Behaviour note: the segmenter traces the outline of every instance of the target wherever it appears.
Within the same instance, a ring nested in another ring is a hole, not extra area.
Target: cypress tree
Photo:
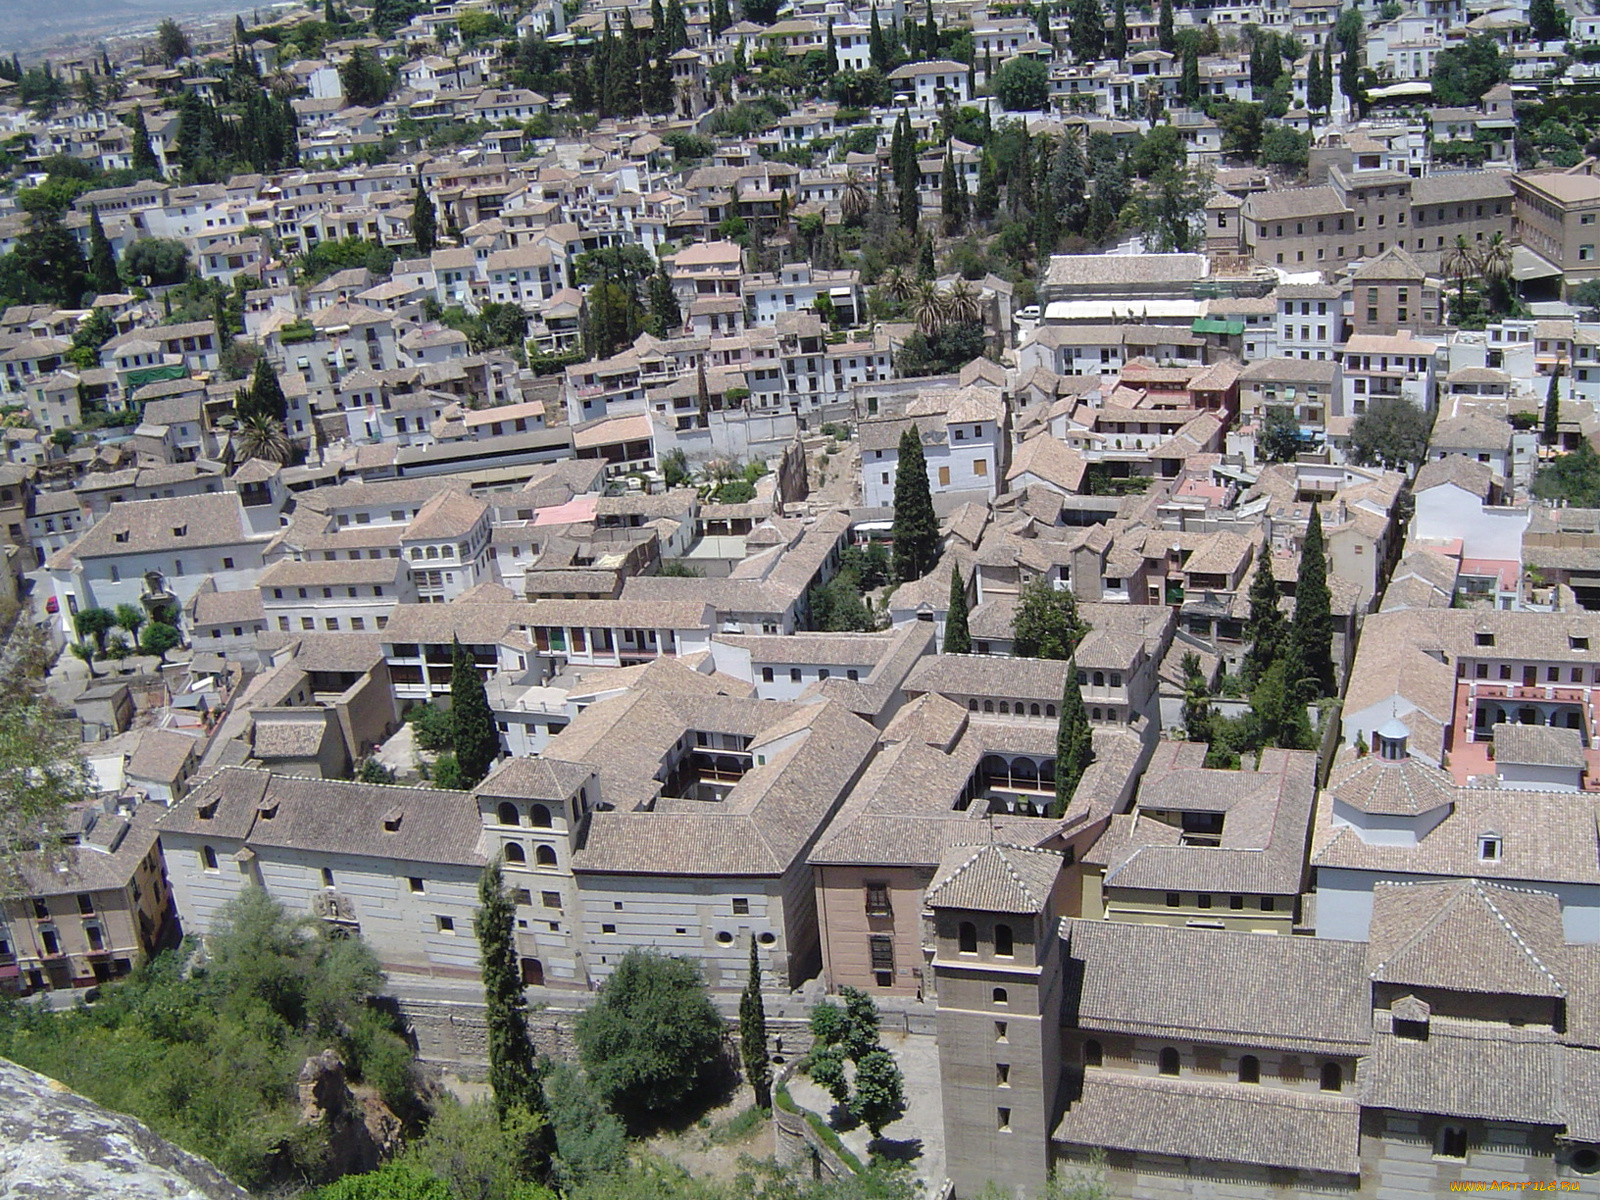
[[[1321,90],[1321,58],[1317,52],[1313,51],[1309,57],[1306,90],[1308,111],[1317,111]]]
[[[487,700],[485,688],[471,653],[456,639],[453,650],[451,688],[453,746],[458,764],[470,787],[482,780],[495,760],[500,748],[499,732]]]
[[[986,147],[980,157],[978,186],[973,203],[974,214],[979,220],[988,221],[995,217],[999,204],[999,180],[992,155]]]
[[[1313,503],[1306,534],[1302,542],[1292,627],[1290,637],[1297,660],[1297,674],[1287,679],[1297,698],[1308,701],[1334,693],[1334,671],[1331,653],[1332,643],[1331,599],[1326,576],[1327,566],[1323,530],[1318,506]]]
[[[668,0],[665,18],[666,52],[669,55],[687,47],[688,43],[687,23],[681,0]]]
[[[1128,51],[1128,35],[1126,5],[1126,0],[1114,0],[1114,12],[1113,29],[1110,45],[1110,56],[1119,60],[1125,57]]]
[[[839,65],[833,20],[830,15],[827,22],[826,51],[827,62],[830,74],[837,74],[840,69]]]
[[[1559,364],[1552,374],[1548,388],[1543,414],[1542,443],[1547,446],[1556,446],[1559,438],[1559,383],[1561,372]]]
[[[142,174],[153,174],[156,178],[160,178],[159,162],[155,156],[142,108],[135,106],[130,137],[131,164],[135,172]]]
[[[433,203],[425,190],[420,172],[417,179],[411,218],[411,230],[418,254],[429,255],[438,247],[437,218]]]
[[[930,0],[927,5],[923,33],[923,43],[922,52],[925,59],[931,60],[937,58],[939,50],[939,35]]]
[[[497,1111],[503,1121],[516,1109],[544,1119],[547,1109],[533,1044],[529,1036],[526,1005],[514,944],[515,907],[504,887],[498,859],[485,868],[479,881],[479,907],[474,918],[474,931],[478,941],[485,998],[490,1083]],[[538,1171],[549,1152],[549,1127],[547,1123],[524,1155],[526,1166]]]
[[[958,566],[952,565],[951,582],[944,635],[943,654],[966,654],[971,652],[971,642],[968,625],[968,605],[965,582]]]
[[[1192,38],[1185,46],[1183,51],[1180,84],[1180,97],[1185,104],[1193,105],[1199,101],[1200,93],[1199,47]]]
[[[1360,50],[1358,46],[1353,45],[1345,48],[1340,65],[1340,86],[1342,94],[1346,97],[1352,109],[1360,109],[1359,100],[1361,95],[1360,78]]]
[[[288,406],[277,372],[267,357],[263,356],[257,360],[249,392],[240,392],[240,401],[236,402],[236,411],[247,398],[246,411],[237,412],[242,421],[254,414],[263,414],[282,422],[287,418]]]
[[[871,11],[869,30],[869,56],[871,65],[878,70],[886,73],[890,69],[888,49],[881,26],[878,10],[874,6]]]
[[[1050,812],[1054,818],[1063,815],[1087,767],[1093,760],[1092,734],[1078,681],[1078,671],[1074,659],[1068,662],[1062,699],[1059,707],[1055,773],[1055,801]]]
[[[1246,631],[1249,648],[1244,656],[1242,672],[1246,681],[1254,684],[1281,655],[1285,633],[1285,623],[1279,604],[1279,594],[1272,568],[1270,546],[1264,543],[1258,552],[1256,573],[1249,592],[1249,614]]]
[[[1319,75],[1319,91],[1315,107],[1325,112],[1331,109],[1333,74],[1333,36],[1329,34],[1324,37],[1321,59],[1321,69]]]
[[[948,142],[941,177],[941,210],[943,221],[943,231],[946,236],[954,236],[960,233],[963,225],[958,179],[951,146]]]
[[[1172,0],[1161,0],[1158,21],[1158,44],[1160,49],[1168,53],[1174,53],[1176,49]]]
[[[96,206],[91,206],[89,270],[90,282],[96,293],[102,295],[121,291],[121,281],[117,271],[115,255],[106,235]]]
[[[901,144],[901,158],[895,168],[898,197],[898,214],[902,227],[911,232],[916,230],[920,213],[920,199],[918,190],[919,172],[916,138],[912,129],[908,113],[903,112],[900,120],[904,128]]]
[[[745,1076],[754,1091],[756,1107],[766,1109],[771,1107],[771,1071],[767,1049],[766,1025],[761,987],[761,973],[755,935],[751,933],[750,954],[747,982],[740,1000],[740,1053]]]
[[[902,583],[922,577],[933,565],[939,556],[938,532],[919,429],[914,423],[902,433],[899,445],[894,497],[893,540],[893,562],[896,578]]]
[[[1070,39],[1074,57],[1079,63],[1097,61],[1104,53],[1107,40],[1103,10],[1099,0],[1072,0],[1070,24]]]

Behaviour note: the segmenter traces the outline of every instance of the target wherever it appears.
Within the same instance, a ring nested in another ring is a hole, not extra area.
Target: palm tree
[[[236,435],[239,454],[242,459],[255,458],[280,465],[287,462],[291,454],[291,447],[284,423],[267,413],[257,412],[249,415],[240,425]]]
[[[982,315],[982,305],[978,292],[967,279],[958,278],[945,293],[945,303],[950,321],[957,324],[969,324],[978,322]]]
[[[890,268],[883,277],[882,286],[887,294],[898,302],[904,303],[910,299],[917,286],[916,277],[904,267],[896,265]]]
[[[1492,302],[1497,311],[1511,306],[1508,304],[1493,303],[1501,300],[1509,301],[1512,276],[1512,251],[1509,243],[1502,232],[1497,231],[1490,237],[1478,259],[1478,265],[1486,284]]]
[[[1445,272],[1456,279],[1458,286],[1458,310],[1456,317],[1458,322],[1465,309],[1465,281],[1468,276],[1476,273],[1478,268],[1472,246],[1468,242],[1464,235],[1458,235],[1454,244],[1444,253],[1442,265]]]
[[[910,299],[911,312],[919,330],[926,337],[931,338],[944,330],[951,317],[948,294],[931,281],[925,281],[916,287]]]
[[[859,223],[865,216],[870,206],[870,200],[863,180],[853,167],[846,171],[843,179],[840,200],[841,217],[845,224],[852,225]]]

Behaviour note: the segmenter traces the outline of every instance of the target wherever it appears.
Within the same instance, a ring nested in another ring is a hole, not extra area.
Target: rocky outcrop
[[[135,1119],[104,1108],[47,1077],[0,1058],[0,1197],[70,1200],[249,1200],[248,1195],[208,1162],[173,1146]]]
[[[307,1059],[298,1078],[298,1091],[302,1124],[324,1124],[328,1135],[329,1157],[324,1173],[327,1179],[374,1170],[400,1147],[402,1123],[378,1097],[364,1091],[358,1095],[347,1084],[344,1064],[335,1050],[327,1049]]]

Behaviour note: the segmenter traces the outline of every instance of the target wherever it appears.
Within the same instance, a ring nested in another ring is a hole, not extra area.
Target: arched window
[[[992,993],[992,1002],[996,1005],[1008,1005],[1008,996],[1007,989],[1003,987],[995,987]]]
[[[1099,688],[1105,686],[1105,677],[1103,671],[1095,671],[1093,674],[1093,686]]]
[[[1326,1062],[1322,1064],[1320,1084],[1322,1090],[1328,1092],[1341,1092],[1343,1087],[1343,1074],[1341,1065],[1336,1062]]]
[[[960,953],[973,954],[977,953],[977,932],[975,924],[971,922],[961,922],[958,931],[958,945]]]
[[[426,547],[425,552],[425,557],[428,559],[438,559],[438,551],[436,546],[431,545]]]
[[[1103,1062],[1103,1049],[1101,1043],[1096,1039],[1090,1038],[1083,1043],[1083,1062],[1086,1067],[1100,1067]]]
[[[969,698],[969,711],[977,712],[979,708],[979,704],[976,698]]]
[[[983,704],[983,709],[985,713],[994,713],[994,702],[991,700],[985,700]]]
[[[1240,1058],[1238,1069],[1238,1082],[1252,1084],[1259,1083],[1260,1075],[1260,1064],[1257,1056],[1246,1054]]]
[[[535,858],[536,865],[552,867],[557,866],[557,856],[553,847],[546,845],[536,847]]]
[[[1009,715],[1010,711],[1010,704],[1006,701],[999,701],[999,713],[1003,715]]]
[[[994,952],[997,957],[1012,957],[1014,952],[1014,942],[1012,930],[1008,924],[1000,923],[995,926],[994,935]]]
[[[1029,715],[1033,717],[1039,717],[1041,714],[1041,706],[1036,703],[1030,704]]]
[[[1159,1060],[1159,1073],[1164,1076],[1178,1076],[1180,1072],[1180,1056],[1178,1050],[1172,1047],[1165,1047],[1160,1051]]]
[[[535,804],[530,808],[531,825],[536,828],[552,828],[552,820],[549,808],[542,804]]]
[[[1053,704],[1047,704],[1045,708],[1045,717],[1054,719],[1057,715],[1056,706]]]
[[[505,845],[504,852],[506,863],[523,864],[527,863],[525,849],[518,843],[512,842]]]
[[[1102,710],[1098,707],[1096,707],[1091,710],[1091,716],[1094,721],[1100,721],[1102,718]]]
[[[520,825],[519,813],[516,805],[509,802],[501,802],[497,808],[497,819],[499,824],[507,826],[516,826]]]

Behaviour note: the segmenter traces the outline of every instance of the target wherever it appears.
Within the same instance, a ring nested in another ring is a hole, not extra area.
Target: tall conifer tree
[[[938,530],[920,435],[915,424],[902,433],[899,445],[894,499],[893,540],[893,561],[896,578],[902,583],[919,578],[933,566],[939,555]]]

